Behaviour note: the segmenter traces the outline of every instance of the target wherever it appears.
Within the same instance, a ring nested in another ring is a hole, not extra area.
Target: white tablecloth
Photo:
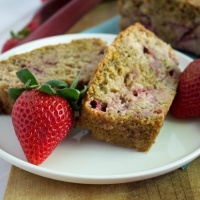
[[[41,5],[41,1],[39,0],[33,0],[29,1],[25,0],[0,0],[0,16],[1,20],[0,31],[0,52],[4,43],[9,37],[10,31],[12,31],[16,32],[22,28],[29,22],[33,15],[36,11]],[[0,200],[3,200],[3,198],[5,191],[8,178],[11,166],[9,163],[0,158]]]

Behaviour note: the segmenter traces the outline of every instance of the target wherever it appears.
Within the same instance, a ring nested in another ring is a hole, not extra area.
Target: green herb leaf
[[[27,89],[23,88],[9,88],[8,91],[9,96],[14,100],[15,100]]]
[[[66,82],[59,80],[52,80],[48,81],[45,83],[51,85],[51,87],[58,87],[56,88],[63,87],[67,87],[68,86]]]
[[[40,91],[51,95],[56,94],[56,91],[48,84],[44,84],[37,89]]]
[[[56,90],[56,93],[60,96],[66,99],[78,100],[80,96],[80,91],[76,89],[72,88],[66,88],[62,89]]]
[[[31,86],[34,85],[38,85],[38,83],[36,79],[33,75],[27,68],[24,68],[22,69],[17,72],[16,73],[19,79],[25,84],[30,83],[27,85]]]
[[[76,77],[73,81],[70,87],[71,88],[76,88],[78,84],[80,76],[80,72],[78,72]]]

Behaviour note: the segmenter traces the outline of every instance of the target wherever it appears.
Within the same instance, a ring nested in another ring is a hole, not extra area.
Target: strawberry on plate
[[[190,63],[182,73],[180,79],[177,91],[177,93],[171,107],[171,111],[174,116],[180,118],[186,118],[199,117],[200,115],[200,59],[196,59]]]
[[[74,119],[74,110],[79,108],[77,104],[79,102],[81,94],[87,89],[85,87],[84,90],[80,91],[75,88],[78,82],[80,73],[69,88],[66,83],[62,81],[54,80],[46,82],[43,86],[39,86],[36,79],[28,69],[25,68],[17,72],[17,75],[20,79],[25,85],[23,88],[9,88],[9,94],[12,98],[16,100],[13,107],[11,116],[15,132],[28,161],[29,162],[36,165],[40,164],[48,157],[61,141],[62,141],[72,128]]]

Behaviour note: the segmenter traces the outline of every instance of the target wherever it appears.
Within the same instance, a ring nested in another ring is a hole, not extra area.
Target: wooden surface
[[[179,169],[164,175],[154,178],[147,180],[136,182],[112,185],[89,185],[69,183],[58,181],[53,180],[41,177],[30,173],[15,167],[12,167],[9,181],[4,200],[66,200],[134,200],[200,200],[200,157],[190,164],[187,170],[181,170]]]
[[[72,200],[124,200],[161,200],[159,199],[168,200],[196,200],[200,199],[200,158],[193,161],[187,170],[181,170],[179,169],[167,174],[151,179],[137,182],[112,185],[89,185],[69,183],[57,181],[45,178],[32,174],[13,166],[10,175],[5,195],[4,200],[63,200]],[[90,12],[68,31],[68,33],[74,33],[78,32],[102,22],[116,15],[117,13],[117,1],[113,0],[114,1],[109,0],[102,3]]]

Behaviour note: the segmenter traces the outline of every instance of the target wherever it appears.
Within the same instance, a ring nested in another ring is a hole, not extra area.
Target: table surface
[[[200,182],[199,178],[200,168],[200,157],[190,164],[187,170],[181,170],[179,169],[164,175],[143,181],[112,185],[91,185],[70,183],[53,180],[46,178],[41,177],[25,171],[16,167],[12,167],[10,177],[8,183],[4,200],[11,200],[15,199],[20,200],[46,200],[44,199],[53,200],[60,200],[64,199],[71,200],[99,200],[97,199],[106,200],[125,200],[123,199],[132,200],[161,200],[159,199],[168,200],[196,200],[200,199]]]
[[[176,170],[165,175],[142,181],[112,185],[90,185],[70,183],[53,180],[35,175],[13,166],[12,165],[4,198],[4,200],[10,200],[15,199],[20,200],[51,199],[55,200],[70,199],[76,200],[81,199],[103,199],[107,200],[114,199],[129,199],[133,200],[135,199],[152,200],[165,199],[163,200],[186,199],[191,200],[200,198],[200,182],[199,178],[200,168],[200,158],[198,158],[191,163],[187,170]],[[66,33],[77,33],[96,25],[118,14],[117,4],[117,0],[112,0],[103,2],[87,14],[76,24]]]

